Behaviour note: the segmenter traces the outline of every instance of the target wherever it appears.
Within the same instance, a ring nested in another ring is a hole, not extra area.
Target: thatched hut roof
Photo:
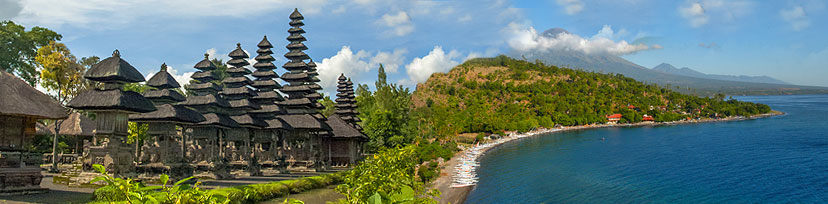
[[[101,82],[121,82],[132,83],[145,81],[144,77],[137,69],[121,58],[118,50],[115,50],[111,56],[94,65],[85,73],[84,77],[89,80]]]
[[[149,112],[157,110],[154,106],[151,101],[147,99],[137,92],[129,91],[122,91],[118,89],[111,90],[90,90],[82,93],[75,97],[67,106],[75,109],[84,110],[121,110],[142,113]]]
[[[268,126],[264,128],[268,129],[281,129],[288,130],[293,129],[287,123],[280,119],[276,118],[272,119],[266,120],[265,121],[268,125]]]
[[[146,85],[156,88],[161,89],[175,88],[179,88],[181,87],[179,83],[172,77],[172,75],[167,72],[167,66],[164,62],[164,65],[163,63],[159,72],[155,74],[147,81]]]
[[[128,116],[130,121],[139,122],[172,122],[188,124],[192,124],[204,121],[206,120],[201,114],[182,105],[163,104],[155,107],[159,110],[151,112],[139,114],[132,115]]]
[[[298,11],[298,8],[295,8],[293,12],[290,14],[289,18],[292,20],[300,20],[304,19],[303,15]]]
[[[46,119],[62,119],[68,117],[65,109],[56,101],[50,97],[34,88],[22,80],[4,71],[0,70],[0,115],[11,115],[22,116]]]
[[[214,126],[222,128],[233,128],[240,127],[238,123],[237,123],[232,119],[228,116],[223,114],[209,113],[201,115],[207,120],[198,123],[197,125],[204,126]]]
[[[60,126],[59,135],[79,136],[94,136],[97,125],[95,121],[79,113],[71,113],[67,119],[63,120]],[[52,123],[45,126],[38,125],[36,128],[36,134],[43,135],[54,135],[54,131],[56,123]]]
[[[204,59],[200,61],[195,65],[194,64],[194,68],[205,71],[213,70],[217,68],[213,65],[213,64],[209,59],[209,54],[205,53],[204,55]]]
[[[162,89],[158,90],[146,90],[143,95],[146,98],[152,100],[168,101],[177,102],[181,102],[186,100],[186,97],[184,96],[180,93],[174,90],[168,89]]]
[[[341,119],[339,115],[335,114],[327,118],[326,123],[330,126],[331,130],[332,128],[330,137],[337,138],[354,138],[363,140],[367,141],[369,138],[362,133],[353,126],[347,122]]]
[[[321,122],[316,118],[310,115],[306,114],[302,114],[298,115],[281,115],[276,118],[283,120],[287,124],[294,129],[300,129],[321,130],[330,130],[331,128],[326,124]]]
[[[249,58],[249,55],[240,47],[240,43],[237,43],[237,45],[236,49],[235,49],[229,53],[229,57],[234,58]]]
[[[261,41],[257,44],[257,47],[264,48],[273,48],[272,44],[268,41],[266,34]]]
[[[252,116],[248,114],[244,114],[240,115],[230,116],[233,120],[237,122],[240,126],[244,127],[259,128],[264,128],[268,126],[268,124],[264,121],[258,118]]]

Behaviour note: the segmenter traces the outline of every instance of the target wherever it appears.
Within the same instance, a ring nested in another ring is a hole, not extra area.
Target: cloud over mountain
[[[618,33],[615,33],[610,26],[605,26],[595,35],[589,38],[585,38],[575,34],[570,33],[562,29],[552,29],[543,33],[538,33],[533,26],[526,28],[516,24],[511,24],[509,31],[513,37],[507,41],[511,49],[520,52],[528,52],[554,50],[569,50],[578,51],[589,54],[602,54],[623,55],[630,54],[645,50],[656,49],[661,49],[661,45],[631,44],[624,40],[616,41],[612,39],[618,38]]]

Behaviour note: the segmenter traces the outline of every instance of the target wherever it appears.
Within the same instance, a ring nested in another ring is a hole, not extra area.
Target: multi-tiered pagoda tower
[[[120,57],[119,51],[115,50],[111,56],[94,65],[84,74],[84,78],[93,81],[103,83],[103,88],[90,90],[82,93],[69,102],[68,107],[80,110],[85,110],[95,113],[97,123],[96,136],[104,141],[98,146],[89,147],[88,152],[84,157],[84,167],[88,168],[95,164],[99,164],[105,166],[109,172],[117,176],[134,176],[134,152],[130,145],[126,144],[128,133],[128,114],[151,112],[157,110],[150,100],[135,92],[122,90],[125,83],[145,82],[143,75],[136,69]]]
[[[284,155],[279,150],[284,146],[278,142],[284,142],[281,139],[285,133],[290,127],[281,120],[276,117],[284,113],[277,103],[285,100],[281,94],[276,91],[283,87],[275,80],[280,77],[273,70],[278,68],[272,63],[275,59],[270,55],[274,54],[271,50],[272,46],[265,35],[262,40],[258,43],[257,55],[255,58],[256,62],[253,66],[256,70],[252,75],[256,78],[252,85],[256,90],[257,95],[250,100],[259,104],[261,108],[252,112],[257,117],[265,121],[269,125],[263,131],[255,135],[252,141],[253,154],[254,158],[262,168],[263,172],[269,174],[281,173],[283,169],[279,166],[284,164]]]
[[[226,167],[226,163],[222,148],[227,129],[240,127],[238,123],[227,115],[228,110],[231,106],[227,101],[217,95],[223,88],[212,82],[219,79],[218,73],[215,73],[216,68],[209,59],[209,55],[205,54],[203,60],[197,63],[194,67],[199,70],[192,75],[193,81],[186,87],[190,93],[186,101],[181,103],[196,110],[207,120],[197,123],[193,129],[191,138],[185,138],[189,143],[187,151],[191,164],[195,165],[195,171],[196,175],[210,177],[217,179],[225,179],[231,177]]]
[[[289,83],[279,90],[287,95],[287,100],[278,103],[287,113],[278,117],[294,129],[286,137],[287,144],[285,151],[288,156],[287,161],[289,169],[293,169],[297,171],[324,166],[318,164],[324,162],[319,138],[319,133],[330,129],[322,120],[322,115],[318,115],[320,107],[316,101],[319,97],[314,85],[313,72],[309,73],[309,65],[304,61],[311,58],[303,51],[308,49],[303,42],[307,40],[302,34],[306,32],[300,27],[304,25],[302,16],[296,8],[289,17],[292,21],[288,22],[291,27],[287,32],[291,34],[286,39],[291,42],[285,47],[289,50],[284,56],[290,60],[282,66],[289,71],[282,75],[281,79]]]
[[[187,99],[176,90],[182,86],[168,73],[166,64],[162,64],[161,70],[149,79],[146,84],[154,89],[144,91],[144,96],[152,101],[157,110],[152,112],[129,116],[131,121],[149,124],[147,133],[150,137],[144,141],[137,169],[141,179],[155,179],[162,173],[170,176],[172,180],[178,180],[192,176],[193,170],[184,154],[185,150],[184,141],[182,136],[185,128],[206,120],[201,114],[182,105],[174,105]]]
[[[231,107],[230,116],[242,127],[229,130],[227,139],[228,143],[225,147],[227,151],[225,156],[230,158],[231,168],[238,170],[247,170],[254,174],[258,174],[258,165],[251,161],[252,153],[250,146],[251,139],[258,130],[269,126],[265,122],[248,113],[252,111],[259,110],[261,107],[250,99],[258,95],[249,86],[255,84],[246,75],[253,73],[244,66],[250,65],[247,60],[248,54],[241,47],[239,42],[235,49],[229,53],[230,60],[226,63],[231,66],[227,70],[229,76],[222,81],[225,87],[221,93],[224,98],[230,103]]]
[[[353,84],[350,79],[345,77],[343,73],[338,79],[337,92],[337,99],[335,99],[336,105],[335,104],[336,109],[335,113],[340,116],[343,120],[347,122],[357,129],[362,131],[362,127],[357,124],[361,121],[358,116],[358,112],[354,93]]]

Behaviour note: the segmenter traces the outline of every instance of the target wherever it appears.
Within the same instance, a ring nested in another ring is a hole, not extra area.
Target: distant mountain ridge
[[[750,76],[742,75],[736,76],[730,75],[726,75],[706,74],[692,69],[687,67],[679,68],[667,63],[662,63],[652,68],[654,70],[659,71],[670,74],[688,76],[692,77],[712,79],[732,81],[748,82],[757,83],[782,84],[787,85],[791,85],[790,83],[767,76]]]
[[[804,86],[785,84],[762,83],[735,81],[689,76],[658,71],[641,66],[618,56],[609,54],[588,54],[574,50],[565,50],[549,49],[540,51],[522,52],[512,51],[509,56],[519,59],[523,59],[531,62],[537,60],[547,64],[601,73],[618,73],[646,83],[654,83],[682,93],[711,96],[717,93],[723,93],[729,95],[777,95],[800,94],[828,94],[828,87]],[[568,33],[565,29],[555,28],[543,32],[541,36],[553,38],[561,33]]]

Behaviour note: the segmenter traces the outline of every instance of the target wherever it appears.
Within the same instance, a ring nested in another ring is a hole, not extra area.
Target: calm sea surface
[[[768,104],[775,110],[786,111],[787,115],[755,120],[654,127],[609,128],[560,133],[529,138],[504,144],[488,152],[480,160],[482,167],[478,169],[479,183],[469,196],[466,203],[828,203],[828,95],[772,96],[741,97],[737,99]]]

